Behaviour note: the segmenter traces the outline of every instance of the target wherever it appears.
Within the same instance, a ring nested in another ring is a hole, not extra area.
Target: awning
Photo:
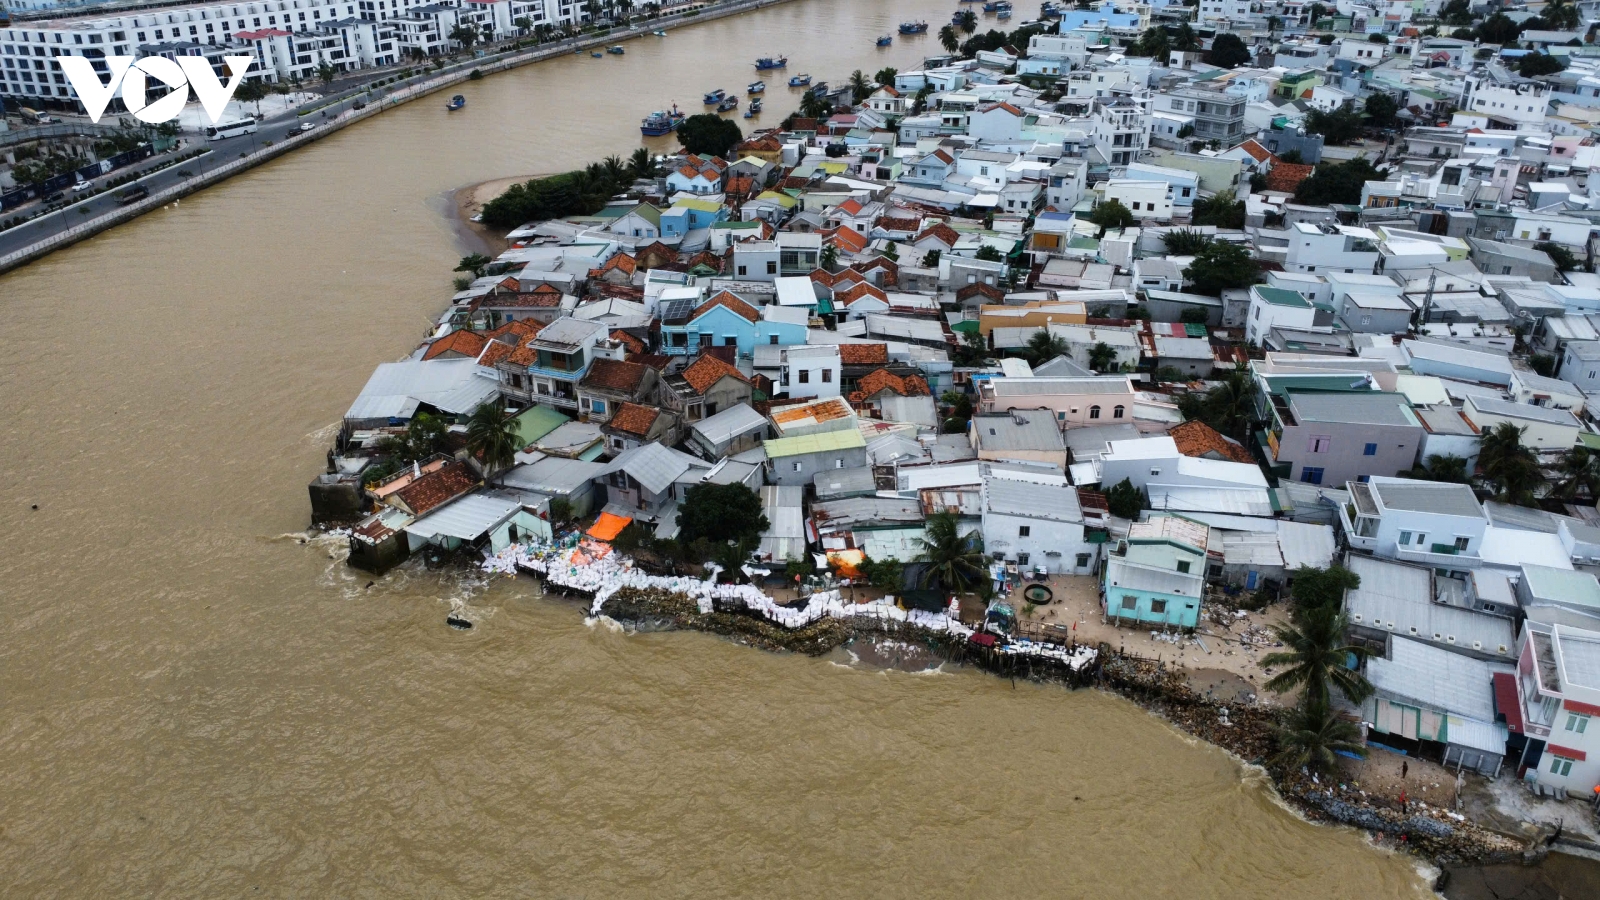
[[[1495,673],[1492,677],[1494,705],[1497,714],[1505,718],[1508,729],[1514,733],[1524,733],[1524,725],[1515,677],[1512,673]]]
[[[1579,750],[1556,745],[1552,743],[1547,745],[1547,751],[1552,754],[1577,761],[1586,761],[1586,752]]]
[[[1564,698],[1562,702],[1563,708],[1570,711],[1591,715],[1600,715],[1600,706],[1595,705]]]
[[[586,532],[589,536],[601,541],[612,541],[633,519],[603,512],[592,527]]]

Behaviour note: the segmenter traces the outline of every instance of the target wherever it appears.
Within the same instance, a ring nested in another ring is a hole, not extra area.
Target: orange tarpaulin
[[[623,517],[608,513],[602,513],[594,525],[586,532],[589,536],[602,541],[611,541],[633,520],[628,517]]]

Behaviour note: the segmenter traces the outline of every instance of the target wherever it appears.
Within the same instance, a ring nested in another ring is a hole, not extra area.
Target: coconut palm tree
[[[949,513],[939,513],[927,518],[922,550],[917,560],[929,564],[924,577],[924,587],[936,579],[947,591],[965,592],[987,582],[981,537],[975,531],[964,536],[959,534],[956,517]]]
[[[938,34],[938,38],[942,46],[950,53],[955,53],[959,47],[960,41],[953,26],[949,25],[945,25],[940,30]]]
[[[1595,454],[1586,447],[1579,446],[1566,451],[1557,466],[1557,477],[1549,495],[1564,500],[1573,500],[1584,492],[1590,497],[1600,497],[1600,454]]]
[[[968,9],[959,13],[959,18],[958,25],[961,31],[970,35],[976,30],[977,24],[977,15],[972,10]]]
[[[1051,333],[1045,329],[1040,329],[1031,336],[1023,351],[1024,355],[1032,365],[1040,365],[1068,352],[1068,345],[1064,339]]]
[[[1483,479],[1493,487],[1495,500],[1523,505],[1532,505],[1534,501],[1534,490],[1542,481],[1537,459],[1531,450],[1520,443],[1525,429],[1508,422],[1501,422],[1481,438],[1479,464]]]
[[[1103,373],[1114,370],[1117,366],[1115,349],[1103,342],[1098,342],[1091,347],[1089,354],[1089,367],[1094,371]]]
[[[1470,483],[1470,475],[1467,470],[1467,459],[1451,454],[1443,455],[1433,454],[1428,456],[1424,464],[1408,471],[1399,473],[1401,477],[1405,477],[1433,481],[1466,484]]]
[[[1360,733],[1357,726],[1337,716],[1326,703],[1313,701],[1299,705],[1288,712],[1277,733],[1280,752],[1271,761],[1287,770],[1307,769],[1326,774],[1333,770],[1337,761],[1337,750],[1365,756],[1365,748],[1360,742]]]
[[[612,154],[603,160],[602,165],[605,177],[614,185],[620,185],[628,175],[628,166],[619,156]]]
[[[862,70],[858,69],[853,71],[848,79],[848,83],[852,90],[852,102],[859,104],[872,92],[873,85]]]
[[[1346,643],[1345,634],[1347,620],[1343,612],[1335,608],[1314,608],[1298,613],[1294,623],[1275,627],[1274,632],[1286,649],[1267,656],[1261,663],[1266,667],[1288,667],[1265,683],[1268,689],[1281,693],[1297,687],[1303,688],[1307,702],[1327,702],[1332,687],[1353,703],[1359,703],[1372,693],[1372,685],[1358,672],[1346,667],[1346,661],[1352,656],[1359,660],[1366,656],[1365,648]]]
[[[634,178],[650,178],[655,176],[657,169],[655,160],[648,148],[640,147],[635,150],[628,161],[628,167]]]
[[[508,467],[515,462],[515,455],[521,448],[523,444],[515,426],[498,401],[480,405],[471,415],[467,423],[467,449],[473,456],[481,458],[486,474],[491,475]]]

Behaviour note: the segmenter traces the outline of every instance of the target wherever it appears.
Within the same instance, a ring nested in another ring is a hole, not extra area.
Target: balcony
[[[1400,560],[1439,569],[1467,569],[1479,567],[1482,563],[1481,559],[1477,554],[1456,550],[1452,545],[1434,544],[1427,550],[1420,550],[1414,547],[1399,546],[1396,551],[1396,557]]]
[[[1376,549],[1377,541],[1375,536],[1378,524],[1378,518],[1359,515],[1354,504],[1342,504],[1338,507],[1340,522],[1348,544],[1352,548],[1371,552]]]

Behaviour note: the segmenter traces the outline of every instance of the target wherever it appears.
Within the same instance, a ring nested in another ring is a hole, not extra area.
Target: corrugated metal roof
[[[1133,390],[1127,376],[1059,377],[1045,377],[1036,373],[1032,378],[991,378],[988,382],[996,396],[1013,396],[1051,394],[1132,394]]]
[[[532,463],[518,466],[498,477],[499,481],[509,487],[541,493],[561,495],[578,492],[582,489],[605,468],[604,464],[560,457],[549,456]]]
[[[796,486],[763,486],[760,491],[763,510],[769,521],[769,528],[761,535],[759,552],[775,560],[799,559],[806,551],[806,541],[803,509],[804,489]]]
[[[495,396],[498,381],[481,373],[474,359],[437,359],[432,360],[409,360],[379,365],[345,415],[345,419],[358,420],[385,419],[409,419],[422,402],[452,414],[466,415]]]
[[[819,472],[813,479],[817,499],[823,500],[876,494],[875,479],[871,467],[854,467],[845,469],[829,469]]]
[[[1534,565],[1523,565],[1521,570],[1525,584],[1534,598],[1577,606],[1587,607],[1600,611],[1600,583],[1593,574]]]
[[[853,429],[820,432],[811,434],[767,440],[764,444],[768,458],[773,459],[823,452],[830,452],[865,447],[865,439],[858,430]]]
[[[476,539],[504,522],[522,508],[521,504],[515,501],[479,493],[464,496],[434,511],[405,527],[405,532],[425,540],[440,536],[452,537],[467,541]]]
[[[1390,642],[1390,658],[1374,657],[1367,661],[1367,677],[1380,694],[1433,710],[1488,722],[1495,719],[1493,703],[1493,675],[1497,672],[1513,672],[1513,667],[1475,659],[1426,643],[1401,637]]]
[[[1054,415],[1047,410],[1029,411],[1015,410],[1007,414],[974,416],[971,421],[978,449],[988,451],[1065,451],[1066,445]]]
[[[1401,479],[1375,477],[1369,480],[1369,488],[1377,494],[1385,508],[1467,517],[1485,518],[1484,513],[1469,485],[1438,482],[1430,482]]]
[[[618,471],[624,471],[632,478],[653,493],[660,494],[692,468],[702,471],[710,469],[710,464],[696,458],[657,443],[650,443],[624,451],[594,477],[612,474]]]
[[[1576,428],[1581,427],[1580,423],[1570,411],[1477,396],[1472,396],[1467,400],[1477,411],[1491,415],[1512,418],[1521,418],[1556,425],[1570,426]]]
[[[1347,593],[1345,603],[1352,625],[1379,630],[1439,645],[1510,658],[1515,647],[1510,620],[1436,603],[1432,599],[1432,584],[1429,569],[1375,558],[1349,554],[1344,564],[1361,579],[1360,587]]]
[[[1229,488],[1158,484],[1151,483],[1145,486],[1151,509],[1178,512],[1196,511],[1225,513],[1239,515],[1267,517],[1274,513],[1270,497],[1265,488]]]
[[[1001,477],[991,477],[984,481],[986,511],[998,514],[1069,523],[1083,523],[1083,517],[1075,488],[1068,486],[1052,486],[1012,480]]]
[[[1109,557],[1106,572],[1108,591],[1112,588],[1125,588],[1135,590],[1144,590],[1199,599],[1203,582],[1199,574],[1185,573],[1132,563],[1120,557]]]
[[[1288,394],[1296,418],[1303,422],[1366,424],[1404,426],[1420,426],[1403,394],[1373,391],[1322,392],[1308,392],[1289,390]]]
[[[1332,564],[1336,551],[1336,542],[1333,529],[1327,525],[1277,520],[1278,540],[1285,567],[1291,570],[1304,566],[1315,568],[1326,568]]]
[[[691,425],[691,429],[699,434],[710,443],[719,444],[730,442],[736,437],[764,428],[767,423],[766,417],[757,412],[747,404],[739,403]]]

